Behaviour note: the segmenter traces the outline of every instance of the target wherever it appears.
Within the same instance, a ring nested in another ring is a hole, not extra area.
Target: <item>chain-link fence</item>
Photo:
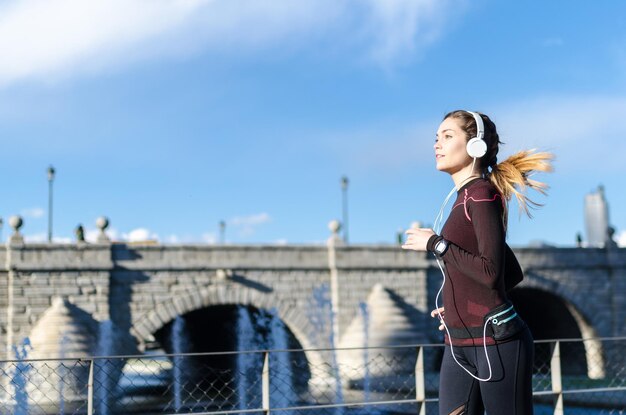
[[[101,357],[82,359],[33,360],[21,359],[0,362],[0,414],[191,414],[278,414],[282,415],[359,414],[437,414],[438,369],[443,351],[442,345],[414,345],[404,347],[322,350],[295,350],[219,353]],[[536,414],[626,414],[626,338],[585,339],[535,342],[534,390]]]

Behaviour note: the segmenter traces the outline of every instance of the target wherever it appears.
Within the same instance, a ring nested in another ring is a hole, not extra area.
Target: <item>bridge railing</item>
[[[79,359],[27,359],[24,352],[18,354],[22,359],[0,361],[0,414],[165,414],[304,414],[437,414],[438,371],[443,345],[424,344],[381,348],[296,350],[268,350],[244,352],[180,354],[148,354],[136,356],[101,356]],[[544,340],[535,342],[533,386],[536,414],[626,414],[626,337],[613,338]],[[325,358],[314,366],[305,357],[311,351]]]

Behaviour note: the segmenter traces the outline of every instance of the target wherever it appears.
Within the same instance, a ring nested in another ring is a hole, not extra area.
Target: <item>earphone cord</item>
[[[443,316],[439,310],[438,300],[443,290],[446,280],[445,271],[438,257],[434,256],[439,267],[443,277],[443,281],[435,299],[436,308],[439,320],[443,325],[449,338],[451,351],[452,356],[456,363],[472,377],[479,381],[489,381],[492,377],[492,369],[487,349],[486,340],[486,330],[489,320],[486,321],[483,328],[483,346],[489,371],[489,376],[486,378],[477,377],[458,361],[454,352],[452,338]],[[440,228],[443,218],[443,214],[445,207],[448,204],[450,197],[457,191],[456,184],[445,199],[442,205],[433,225],[433,229],[437,235],[440,233]],[[465,180],[461,182],[460,187],[473,175],[476,160],[474,157],[470,175]]]

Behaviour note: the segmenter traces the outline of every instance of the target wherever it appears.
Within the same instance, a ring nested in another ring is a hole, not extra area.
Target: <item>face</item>
[[[456,173],[465,167],[471,164],[473,159],[467,154],[466,147],[468,136],[460,127],[459,122],[456,118],[447,118],[441,123],[437,132],[436,141],[434,146],[436,159],[436,167],[439,171],[443,171],[452,174]]]

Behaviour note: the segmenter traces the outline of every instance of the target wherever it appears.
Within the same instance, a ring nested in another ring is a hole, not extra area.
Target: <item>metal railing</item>
[[[261,414],[265,415],[324,414],[429,414],[437,412],[438,370],[443,348],[441,344],[418,345],[378,348],[283,350],[267,350],[246,352],[144,355],[53,359],[21,359],[0,361],[0,414],[200,414]],[[535,342],[533,388],[537,414],[626,414],[626,337],[614,338],[546,340]]]

